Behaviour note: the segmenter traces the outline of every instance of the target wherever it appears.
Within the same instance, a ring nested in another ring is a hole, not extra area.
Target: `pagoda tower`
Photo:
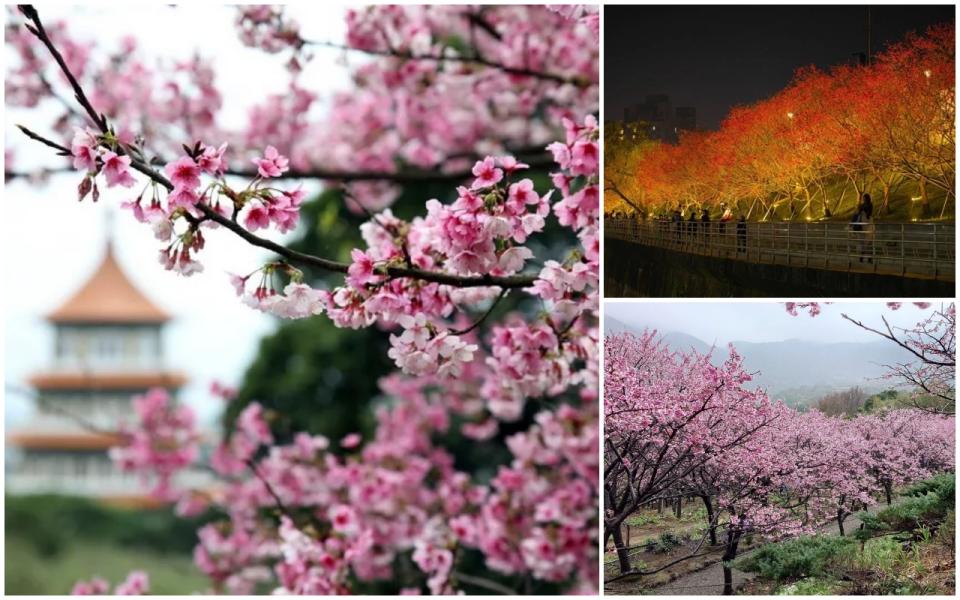
[[[164,367],[162,329],[171,318],[132,284],[120,267],[114,255],[112,243],[108,241],[104,258],[91,278],[61,306],[46,316],[55,329],[55,349],[51,367],[32,376],[29,381],[36,393],[36,411],[31,421],[9,435],[8,443],[19,451],[20,460],[15,462],[7,476],[6,490],[10,493],[55,493],[95,497],[114,502],[138,504],[146,498],[143,484],[136,475],[121,472],[108,457],[107,450],[118,442],[117,427],[121,422],[134,423],[131,397],[154,387],[162,387],[174,394],[187,380],[181,375]]]

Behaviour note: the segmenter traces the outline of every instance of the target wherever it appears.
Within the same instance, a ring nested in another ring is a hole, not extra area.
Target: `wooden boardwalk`
[[[876,223],[873,232],[854,231],[850,224],[839,222],[749,222],[738,226],[737,222],[694,222],[646,221],[604,218],[604,236],[610,238],[687,253],[757,263],[851,272],[868,273],[947,281],[955,281],[955,224],[929,223]]]

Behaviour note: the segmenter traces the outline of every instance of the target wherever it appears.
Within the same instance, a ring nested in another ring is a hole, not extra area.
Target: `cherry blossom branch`
[[[44,405],[41,412],[47,412],[59,415],[75,423],[82,429],[94,434],[108,436],[116,437],[121,440],[124,437],[122,433],[114,430],[102,428],[92,423],[83,417],[61,407],[54,405]],[[30,398],[39,405],[41,399],[38,395],[28,390],[15,385],[8,384],[4,386],[7,393],[12,392]]]
[[[327,41],[318,41],[301,39],[302,45],[310,45],[366,54],[376,56],[389,57],[407,60],[412,60],[436,62],[452,62],[484,66],[512,75],[529,77],[561,84],[567,84],[582,88],[588,87],[594,83],[584,79],[570,77],[523,67],[512,67],[499,62],[478,56],[417,55],[408,51],[392,50],[379,50],[358,48],[339,43]]]
[[[902,348],[908,351],[926,364],[945,367],[951,367],[955,366],[955,360],[950,361],[944,360],[936,360],[923,353],[917,351],[912,346],[898,338],[887,321],[885,317],[881,317],[887,331],[886,333],[870,327],[861,322],[854,319],[843,313],[842,317],[861,328],[879,335],[893,342]]]
[[[283,514],[292,519],[294,518],[276,491],[271,484],[259,471],[256,464],[251,458],[246,461],[247,466],[254,475],[264,486],[267,491],[273,499],[278,509]]]
[[[412,170],[395,172],[379,171],[347,171],[317,168],[304,170],[289,169],[273,179],[299,180],[312,179],[346,182],[389,181],[397,184],[434,183],[450,183],[468,180],[473,175],[468,168],[449,172]],[[546,169],[554,165],[552,158],[545,154],[537,154],[536,150],[524,148],[511,153],[519,155],[534,154],[529,158],[524,158],[524,162],[532,168]],[[228,175],[252,179],[258,176],[256,170],[227,168],[224,173]],[[44,174],[73,174],[77,171],[70,167],[44,169]],[[8,170],[5,175],[9,178],[29,178],[29,173]],[[454,157],[469,160],[477,160],[475,155]],[[166,161],[154,159],[151,164],[164,165]],[[33,137],[38,141],[47,142],[43,138]],[[32,132],[27,135],[34,136]],[[72,113],[79,115],[76,111]]]
[[[496,276],[488,274],[468,277],[408,267],[389,266],[384,268],[385,274],[392,278],[410,278],[462,288],[473,287],[498,287],[512,289],[529,287],[537,280],[535,275]],[[204,214],[204,219],[216,222],[251,244],[274,252],[293,262],[335,272],[346,273],[350,264],[336,261],[292,250],[272,241],[258,236],[245,229],[235,221],[222,215],[203,203],[197,203],[197,208]],[[130,167],[153,180],[169,191],[173,190],[173,184],[163,175],[137,158],[133,157]],[[63,153],[69,153],[69,149],[22,126],[17,125],[25,135]],[[130,154],[119,148],[128,156]]]
[[[479,317],[476,321],[465,329],[457,330],[450,330],[449,334],[456,335],[464,335],[474,330],[482,324],[492,313],[497,306],[505,297],[509,291],[508,289],[503,289],[485,313]]]
[[[299,170],[291,169],[279,175],[274,179],[309,179],[332,180],[347,182],[376,181],[389,181],[399,184],[422,183],[443,183],[465,181],[473,176],[469,168],[448,172],[436,170],[413,170],[393,172],[379,171],[345,171],[317,168],[315,169]],[[541,152],[542,148],[525,148],[510,152],[514,154],[534,154],[529,158],[524,158],[524,162],[532,168],[547,169],[555,164],[551,156]],[[248,169],[228,169],[225,174],[253,179],[257,176],[257,171]],[[456,157],[473,160],[477,158],[475,155]]]
[[[477,276],[459,276],[447,273],[428,271],[411,267],[388,266],[382,269],[390,278],[410,278],[457,287],[480,287],[523,288],[531,286],[536,280],[535,275],[496,276],[488,274]],[[340,262],[295,251],[251,233],[234,221],[221,215],[205,204],[199,202],[197,206],[205,217],[225,227],[252,245],[270,250],[294,262],[336,272],[346,273],[350,265]],[[77,100],[105,135],[110,130],[105,117],[99,116],[86,95],[44,30],[37,12],[31,5],[20,6],[21,12],[34,23],[35,27],[28,26],[29,30],[42,41],[55,57],[60,68],[73,86]],[[174,185],[163,175],[122,146],[118,146],[116,154],[131,156],[131,167],[172,192]],[[21,130],[29,137],[61,152],[70,153],[68,148],[47,139],[21,126]]]
[[[94,109],[76,78],[70,70],[61,54],[50,39],[45,30],[36,9],[33,5],[18,5],[19,10],[33,25],[26,25],[27,29],[42,42],[51,54],[72,87],[76,99],[86,111],[94,124],[102,131],[106,133],[108,129],[106,118]]]

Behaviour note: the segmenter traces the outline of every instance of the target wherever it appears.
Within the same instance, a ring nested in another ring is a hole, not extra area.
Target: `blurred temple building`
[[[624,123],[631,123],[635,122],[644,124],[647,138],[673,143],[677,141],[681,132],[697,130],[696,108],[687,106],[673,106],[669,96],[665,94],[653,94],[647,96],[643,102],[627,107],[624,111]]]
[[[139,476],[121,472],[108,457],[108,449],[118,443],[117,427],[121,422],[134,423],[131,397],[153,387],[167,388],[173,395],[186,381],[184,375],[165,369],[163,354],[162,329],[171,318],[135,287],[121,269],[109,241],[102,262],[86,283],[61,306],[46,316],[55,329],[55,350],[49,368],[32,376],[29,381],[35,393],[35,414],[24,426],[8,433],[8,444],[20,457],[9,466],[6,478],[6,492],[16,494],[52,493],[94,497],[118,504],[148,504],[147,490]]]

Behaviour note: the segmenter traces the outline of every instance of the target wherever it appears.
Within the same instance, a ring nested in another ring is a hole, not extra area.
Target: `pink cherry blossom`
[[[496,167],[494,158],[488,156],[474,165],[472,172],[475,178],[471,188],[475,190],[487,188],[493,186],[503,179],[503,170]]]
[[[253,162],[257,165],[259,175],[265,178],[278,177],[289,170],[289,160],[280,154],[274,146],[267,146],[263,157],[254,159]]]
[[[103,172],[109,188],[118,185],[125,187],[130,187],[137,183],[129,171],[129,166],[132,160],[127,156],[119,156],[115,153],[111,151],[107,151],[102,155],[103,167]]]
[[[181,157],[165,166],[164,170],[176,190],[196,190],[200,185],[200,176],[201,172],[200,168],[193,159],[188,156],[181,156]]]

